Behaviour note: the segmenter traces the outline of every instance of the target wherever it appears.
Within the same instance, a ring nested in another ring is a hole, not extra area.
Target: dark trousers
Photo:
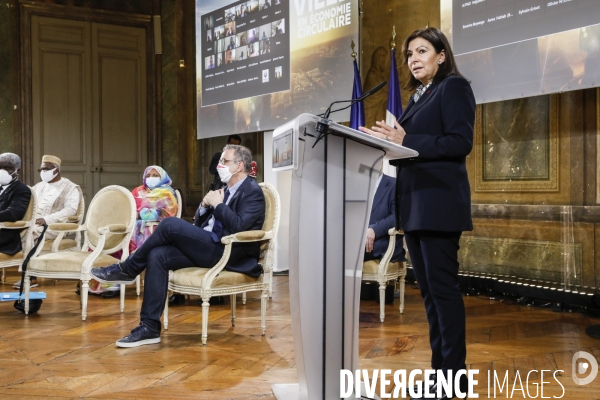
[[[160,332],[161,328],[160,318],[164,310],[168,286],[168,271],[191,267],[211,268],[217,263],[223,254],[224,245],[213,241],[209,232],[178,218],[170,217],[160,222],[156,229],[136,251],[125,262],[122,266],[123,271],[132,276],[136,276],[146,269],[143,300],[141,311],[141,322],[153,331]]]
[[[459,267],[458,258],[459,242],[462,232],[413,231],[405,233],[406,243],[416,278],[425,304],[430,333],[430,344],[432,352],[431,365],[433,369],[441,369],[445,372],[450,369],[454,372],[459,369],[466,369],[466,330],[464,302],[459,287],[458,273]]]

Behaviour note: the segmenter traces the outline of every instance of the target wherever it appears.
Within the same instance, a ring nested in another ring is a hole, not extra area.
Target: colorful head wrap
[[[161,178],[160,183],[155,187],[158,188],[162,186],[167,185],[171,186],[169,185],[173,184],[171,179],[167,173],[162,167],[154,165],[150,166],[148,166],[145,170],[143,176],[143,183],[146,188],[146,177],[151,170],[153,169],[157,171]]]

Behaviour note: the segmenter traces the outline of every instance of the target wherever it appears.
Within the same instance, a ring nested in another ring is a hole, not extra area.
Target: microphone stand
[[[330,104],[325,113],[321,114],[322,118],[317,122],[316,129],[318,133],[317,139],[311,148],[314,148],[319,141],[327,134],[331,120],[329,120],[329,115],[334,112],[342,111],[363,100],[375,93],[388,83],[384,81],[373,88],[359,98],[352,100],[346,100],[336,101]],[[333,111],[330,111],[334,104],[345,103],[348,102],[352,103],[347,106]]]

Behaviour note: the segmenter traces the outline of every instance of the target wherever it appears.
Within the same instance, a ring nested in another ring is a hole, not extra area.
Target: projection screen
[[[461,73],[470,80],[478,103],[483,103],[600,86],[600,0],[441,0],[442,29],[449,37]]]
[[[239,133],[271,130],[304,112],[318,114],[324,111],[331,102],[351,98],[353,70],[350,45],[352,39],[359,43],[358,0],[246,0],[233,2],[220,0],[196,0],[197,135],[199,139]],[[348,121],[349,111],[330,115],[334,121]]]

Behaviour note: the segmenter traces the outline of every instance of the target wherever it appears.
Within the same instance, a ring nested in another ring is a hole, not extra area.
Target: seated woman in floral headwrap
[[[155,224],[149,224],[149,222],[159,222],[168,217],[176,216],[179,207],[174,189],[170,186],[172,182],[169,176],[164,169],[158,166],[148,166],[144,173],[143,185],[133,189],[132,193],[136,202],[137,216],[135,228],[131,239],[129,248],[131,253],[141,246],[148,237],[153,231]]]
[[[168,217],[173,217],[177,215],[179,205],[178,204],[175,190],[170,186],[172,182],[169,176],[165,170],[158,166],[148,166],[144,172],[143,185],[132,190],[132,194],[135,199],[137,216],[134,231],[132,235],[129,247],[130,253],[132,253],[143,244],[146,239],[151,235],[157,223]],[[117,295],[119,290],[119,285],[104,285],[94,280],[90,280],[90,293],[100,294],[104,293],[102,297],[113,297]]]

